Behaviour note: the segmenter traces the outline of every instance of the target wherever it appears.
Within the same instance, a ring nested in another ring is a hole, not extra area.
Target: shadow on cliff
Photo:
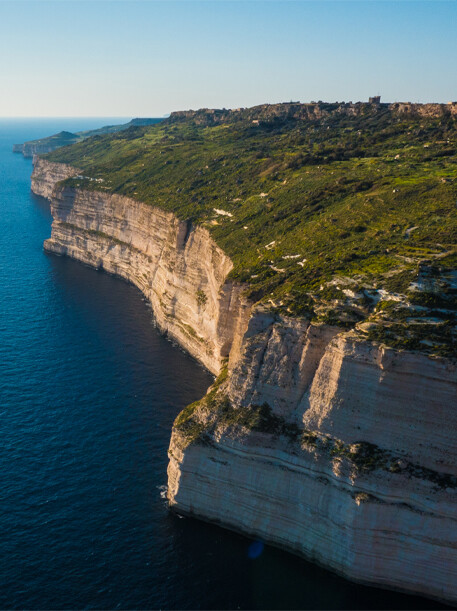
[[[75,201],[77,193],[77,190],[73,188],[65,188],[60,191],[60,198],[64,200],[64,205],[61,203],[59,203],[58,210],[58,220],[61,222],[68,222],[68,219],[72,213],[75,205]]]
[[[187,583],[188,563],[198,552],[198,561],[212,578],[212,587],[205,593],[202,608],[217,608],[220,603],[220,592],[224,592],[226,608],[259,609],[380,609],[414,610],[425,609],[451,609],[445,605],[420,597],[358,584],[347,580],[319,566],[280,549],[265,545],[262,552],[254,557],[249,553],[253,540],[241,534],[223,529],[216,525],[191,518],[180,519],[171,513],[168,517],[170,534],[175,540],[175,547],[181,551],[176,559],[175,578],[180,583],[186,582],[187,592],[191,600],[195,597],[202,599],[202,593],[191,583]],[[237,584],[228,592],[227,583]]]

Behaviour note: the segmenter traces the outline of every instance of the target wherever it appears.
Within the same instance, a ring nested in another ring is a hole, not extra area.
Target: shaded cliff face
[[[159,325],[216,374],[222,371],[208,395],[182,412],[175,422],[169,450],[168,495],[171,508],[238,530],[310,558],[352,579],[456,602],[455,577],[457,570],[457,454],[454,442],[457,408],[457,366],[448,359],[385,348],[337,327],[274,314],[263,307],[254,308],[242,299],[241,288],[226,281],[232,262],[212,240],[206,230],[178,220],[174,215],[122,196],[56,186],[57,181],[80,172],[68,166],[37,160],[32,181],[33,191],[50,198],[54,220],[51,238],[45,242],[45,249],[72,257],[121,276],[136,284],[151,302]]]
[[[170,459],[168,489],[170,501],[177,511],[213,522],[247,534],[304,556],[356,581],[455,602],[456,538],[455,491],[436,490],[433,483],[405,475],[381,471],[354,473],[350,460],[333,458],[324,449],[322,454],[314,448],[295,449],[293,444],[280,437],[276,439],[267,433],[235,433],[219,431],[213,443],[193,444],[183,450],[174,432],[169,452]]]
[[[51,209],[54,219],[51,238],[45,242],[45,250],[66,255],[125,278],[137,286],[150,301],[159,327],[176,340],[191,354],[199,360],[213,373],[218,373],[223,359],[228,356],[235,331],[244,310],[250,307],[241,300],[241,287],[224,281],[232,266],[231,261],[211,239],[206,230],[177,219],[174,215],[122,196],[55,187],[57,182],[69,176],[78,174],[78,170],[62,164],[51,163],[38,159],[32,176],[32,188],[35,193],[51,199]]]

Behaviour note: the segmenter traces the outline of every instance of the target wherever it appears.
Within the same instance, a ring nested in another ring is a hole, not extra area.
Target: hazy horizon
[[[144,118],[165,119],[169,117],[171,113],[167,113],[163,115],[134,115],[132,114],[124,116],[94,115],[0,115],[0,120],[16,120],[25,119],[36,120],[69,119],[73,120],[84,119],[104,120],[126,122],[138,118]],[[309,104],[318,102],[327,103],[351,103],[368,102],[368,98],[365,100],[327,100],[323,99],[315,100],[295,100],[267,101],[253,105],[291,103]],[[394,103],[444,104],[457,103],[456,100],[433,100],[417,102],[410,100],[385,100],[381,98],[381,103],[393,104]],[[205,109],[232,110],[236,107],[219,106],[219,107],[202,106],[193,108],[180,108],[175,111],[193,111]],[[248,106],[236,108],[250,108]]]
[[[450,75],[457,56],[457,3],[443,0],[415,1],[245,1],[151,1],[5,0],[0,3],[0,47],[7,60],[0,71],[2,90],[0,118],[114,117],[162,117],[172,111],[203,108],[235,108],[294,100],[363,101],[374,95],[382,95],[382,101],[447,102],[457,99],[457,90]]]

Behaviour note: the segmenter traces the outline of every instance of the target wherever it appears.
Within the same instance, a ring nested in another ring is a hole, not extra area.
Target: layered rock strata
[[[80,170],[66,164],[51,162],[43,160],[37,156],[33,158],[34,168],[31,179],[31,188],[34,193],[50,200],[57,184],[59,182],[79,174]]]
[[[151,303],[159,327],[214,373],[219,373],[222,360],[228,356],[236,329],[248,304],[243,303],[240,287],[224,281],[232,267],[231,261],[213,241],[206,230],[178,219],[172,214],[123,196],[56,186],[59,181],[78,174],[78,170],[64,164],[53,163],[37,159],[32,178],[32,191],[50,199],[53,218],[51,238],[45,241],[44,247],[48,251],[74,258],[98,269],[102,269],[127,279],[140,289]]]
[[[229,370],[226,380],[211,389],[208,397],[176,419],[169,450],[169,503],[179,512],[208,520],[285,548],[332,569],[352,580],[456,602],[457,550],[457,466],[455,440],[457,425],[457,367],[447,360],[391,350],[360,340],[355,333],[338,333],[337,329],[274,317],[263,312],[253,312],[236,361]]]
[[[178,512],[199,517],[262,539],[320,563],[356,581],[457,602],[457,454],[454,440],[457,427],[457,366],[448,359],[389,349],[363,340],[356,333],[325,325],[315,325],[304,319],[282,317],[243,301],[240,288],[225,280],[232,266],[228,257],[215,245],[206,230],[178,220],[171,214],[125,197],[62,187],[55,183],[79,172],[71,167],[37,160],[31,186],[36,193],[50,198],[54,219],[51,238],[45,242],[45,249],[72,257],[124,277],[139,287],[151,302],[159,325],[216,374],[223,371],[205,398],[183,411],[175,422],[169,451],[168,490],[169,505]]]

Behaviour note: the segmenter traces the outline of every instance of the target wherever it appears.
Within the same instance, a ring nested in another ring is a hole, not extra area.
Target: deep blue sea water
[[[184,406],[202,395],[213,379],[204,369],[156,331],[151,311],[139,291],[125,282],[68,259],[43,253],[42,241],[50,235],[51,218],[47,202],[30,194],[31,161],[11,152],[12,144],[66,130],[87,129],[116,121],[105,119],[55,119],[51,120],[0,120],[0,608],[57,609],[89,608],[106,609],[172,608],[177,609],[277,608],[340,609],[403,609],[438,608],[437,604],[418,598],[355,585],[285,552],[255,543],[244,537],[204,523],[170,514],[161,495],[166,483],[167,450],[173,419]]]

